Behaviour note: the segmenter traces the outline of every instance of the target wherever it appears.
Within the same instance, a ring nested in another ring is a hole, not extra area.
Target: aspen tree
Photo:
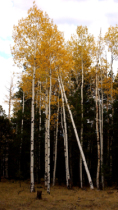
[[[35,76],[35,72],[39,65],[40,61],[40,51],[41,41],[43,41],[43,37],[41,40],[42,35],[45,33],[46,26],[49,24],[49,19],[47,15],[44,16],[42,11],[38,10],[34,2],[33,8],[32,8],[28,11],[28,15],[25,19],[21,19],[18,24],[18,26],[14,26],[13,37],[15,45],[12,48],[12,53],[14,57],[14,62],[20,67],[24,62],[27,67],[27,72],[32,75],[33,79],[32,80],[32,101],[31,120],[31,161],[30,165],[31,169],[31,192],[35,191],[34,190],[34,94]]]
[[[61,88],[60,87],[62,100],[63,115],[64,129],[63,128],[64,133],[64,146],[65,160],[66,175],[66,184],[68,188],[68,180],[70,179],[69,168],[68,152],[68,143],[67,128],[66,118],[65,111],[64,100],[64,96]]]
[[[111,160],[111,153],[110,155],[111,150],[110,152],[111,146],[110,148],[111,141],[110,128],[109,124],[110,122],[110,118],[109,111],[110,111],[109,107],[111,107],[111,79],[109,75],[110,64],[109,64],[107,59],[107,55],[106,53],[105,62],[105,73],[103,75],[103,92],[106,97],[106,106],[105,104],[106,108],[107,118],[106,120],[107,124],[107,150],[106,148],[107,153],[106,162],[106,166],[107,166],[109,170],[108,169],[109,176],[110,174],[109,178],[111,178],[111,174],[110,171],[112,171],[110,167],[111,163],[110,164]],[[109,181],[111,181],[110,179]]]
[[[48,97],[47,82],[47,77],[46,80],[46,97],[45,95],[46,100],[44,101],[46,101],[45,106],[45,113],[46,117],[45,122],[45,187],[47,187],[47,175],[48,171],[47,173],[48,165],[48,145],[47,132],[47,128],[48,124],[47,126],[48,122]]]
[[[63,134],[64,142],[64,149],[65,163],[65,169],[67,169],[67,158],[66,153],[67,153],[66,148],[67,150],[66,145],[66,139],[64,127],[64,121],[63,110],[63,106],[62,104],[61,111],[61,125]],[[67,183],[67,170],[66,171],[66,185]]]
[[[97,142],[97,147],[98,159],[97,168],[96,183],[97,188],[99,189],[99,182],[100,168],[100,147],[99,132],[99,126],[98,113],[99,109],[98,104],[98,70],[99,66],[98,68],[98,63],[97,61],[96,70],[96,128]]]
[[[47,109],[46,114],[46,118],[47,118],[46,122],[45,149],[48,159],[45,159],[48,164],[46,171],[48,179],[47,180],[47,192],[50,193],[50,128],[51,106],[51,102],[52,80],[52,76],[57,76],[55,71],[54,62],[58,65],[68,66],[68,59],[69,57],[65,55],[66,49],[65,51],[63,35],[57,30],[57,26],[50,22],[47,15],[44,16],[42,11],[38,10],[34,2],[33,8],[28,11],[28,17],[19,21],[18,26],[14,26],[13,37],[14,41],[14,45],[12,48],[12,53],[14,57],[14,61],[19,67],[25,64],[27,68],[25,74],[21,80],[26,82],[23,86],[23,91],[28,92],[26,97],[32,97],[32,101],[31,124],[31,193],[34,189],[34,176],[33,172],[34,162],[34,122],[34,106],[35,94],[34,87],[36,83],[37,83],[39,79],[40,74],[41,80],[45,79],[46,75],[50,78],[48,82],[49,92],[49,100],[48,97],[48,92],[47,94],[46,101],[48,101],[46,109]],[[46,143],[48,146],[48,152],[46,148],[47,148]],[[67,58],[64,62],[65,57]],[[43,72],[46,70],[46,73]],[[31,87],[32,84],[32,89]]]
[[[64,86],[62,82],[62,80],[59,76],[58,79],[59,82],[60,88],[63,92],[66,103],[70,116],[73,127],[75,134],[78,145],[78,147],[79,147],[83,162],[87,175],[91,190],[92,189],[94,188],[93,185],[90,174],[88,168],[87,163],[86,165],[86,160],[81,146],[78,135],[75,124],[73,118],[72,113],[70,109],[70,106],[69,106],[67,98],[65,93]]]
[[[77,37],[78,35],[77,42],[77,56],[80,57],[80,64],[78,63],[79,64],[78,68],[81,68],[81,129],[80,133],[81,133],[80,137],[81,141],[81,145],[83,148],[83,113],[84,115],[83,110],[83,96],[84,80],[84,71],[86,72],[87,70],[86,65],[88,61],[88,65],[91,65],[90,57],[90,53],[92,50],[92,45],[94,41],[93,37],[89,34],[88,35],[88,30],[86,26],[85,27],[79,26],[77,28]],[[80,155],[80,184],[81,188],[83,187],[82,174],[82,158]],[[80,51],[80,55],[78,55],[79,51]],[[80,48],[80,49],[78,52],[78,48]],[[84,64],[85,62],[85,66]],[[85,71],[84,69],[85,67]]]
[[[99,126],[99,132],[100,146],[100,155],[102,155],[102,122],[101,109],[101,103],[100,90],[98,90],[98,101],[99,101],[98,105],[99,107],[98,108],[99,112],[98,116]],[[102,160],[100,156],[101,164],[101,179],[102,177]],[[101,181],[102,183],[102,178]],[[99,189],[99,188],[98,187],[98,189]]]
[[[6,95],[7,100],[5,100],[5,103],[9,104],[8,105],[8,118],[10,122],[11,118],[11,108],[13,97],[13,81],[14,73],[12,77],[11,76],[10,87],[8,88],[7,89],[9,93],[9,95]],[[5,164],[4,167],[5,167],[3,171],[6,173],[4,175],[7,179],[8,177],[8,154],[9,152],[8,141],[6,138],[6,148],[5,149],[6,151],[4,155],[4,160]]]
[[[35,92],[34,91],[35,77],[36,65],[35,67],[36,63],[35,65],[36,55],[36,44],[35,44],[34,59],[33,75],[32,84],[32,97],[31,112],[31,149],[30,156],[31,160],[30,162],[31,178],[31,186],[30,188],[31,192],[34,192],[35,188],[34,190],[34,96]],[[35,37],[36,37],[36,40],[37,38],[37,33]],[[37,39],[36,41],[37,43]]]
[[[58,63],[58,58],[60,57],[61,51],[63,52],[60,46],[62,45],[63,41],[63,39],[61,35],[57,29],[57,27],[50,24],[48,32],[47,30],[44,36],[46,40],[44,44],[43,42],[43,48],[47,48],[46,53],[47,58],[48,62],[47,71],[49,74],[49,81],[50,79],[49,86],[49,95],[48,112],[48,124],[47,128],[48,140],[48,169],[47,174],[48,172],[47,178],[48,176],[47,183],[47,192],[50,193],[50,126],[51,108],[51,103],[52,85],[52,76],[56,75],[55,74],[55,63]]]
[[[39,141],[39,139],[37,138],[34,145],[34,176],[35,182],[36,180],[39,184],[39,150],[37,155],[37,147],[39,147],[39,143],[38,145]],[[38,91],[35,89],[36,95],[35,93],[36,97],[35,95],[35,99],[36,103],[35,101],[36,105],[36,119],[38,114],[39,102],[38,104],[39,100],[39,91]],[[39,85],[38,82],[36,86],[35,84],[35,88],[36,88],[37,85],[38,87],[39,89]],[[39,128],[36,128],[37,132],[39,132]],[[39,133],[38,136],[39,138]]]
[[[111,112],[112,118],[112,133],[110,147],[110,172],[112,175],[112,151],[113,135],[113,112],[114,114],[113,105],[113,60],[116,60],[118,56],[118,35],[117,37],[118,31],[118,25],[114,26],[116,27],[110,26],[108,29],[108,33],[107,31],[104,38],[106,45],[107,43],[108,49],[109,52],[110,50],[111,54],[111,98],[112,114]],[[112,180],[112,177],[111,178]]]
[[[51,87],[52,89],[51,85],[52,87],[51,76],[51,67],[50,69],[50,86],[49,95],[49,99],[48,114],[48,124],[47,137],[48,143],[47,141],[48,149],[48,163],[47,178],[47,193],[51,194],[50,193],[50,117],[51,113],[50,115],[51,109],[51,104],[50,106],[51,100]]]
[[[5,103],[9,104],[8,105],[8,118],[10,121],[11,115],[11,108],[13,96],[13,80],[14,74],[11,78],[10,85],[9,89],[8,87],[7,90],[9,93],[9,95],[6,95],[7,100],[5,100]]]
[[[103,83],[102,79],[103,81],[102,68],[102,61],[101,57],[103,52],[103,39],[101,35],[101,30],[100,28],[99,43],[99,51],[98,55],[100,62],[100,67],[99,71],[100,70],[99,74],[100,74],[99,78],[100,82],[100,89],[98,91],[98,95],[99,101],[98,99],[99,105],[99,127],[100,133],[99,131],[100,146],[101,154],[100,152],[101,157],[100,155],[101,167],[101,177],[102,189],[104,188],[104,184],[103,169],[103,84],[101,83]]]

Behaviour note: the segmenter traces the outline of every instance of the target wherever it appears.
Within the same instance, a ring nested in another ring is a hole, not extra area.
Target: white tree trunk
[[[63,107],[61,107],[61,125],[63,134],[64,142],[64,150],[65,164],[65,170],[67,167],[67,163],[66,158],[67,160],[66,155],[66,139],[65,134],[64,125],[62,124],[64,124],[63,120],[64,118],[62,113],[63,111]],[[66,171],[66,184],[67,182],[67,169]]]
[[[69,105],[68,102],[65,92],[63,83],[62,82],[58,76],[59,85],[60,83],[60,88],[63,90],[64,96],[67,106],[70,116],[73,127],[75,134],[78,145],[78,147],[79,147],[83,162],[87,175],[91,190],[92,189],[94,189],[92,181],[89,170],[88,169],[88,168],[84,154],[82,149],[78,135],[75,124],[73,118],[71,110]]]
[[[36,65],[35,67],[36,63],[35,61],[36,59],[36,47],[37,39],[37,35],[36,33],[36,37],[34,49],[34,61],[33,72],[32,87],[32,97],[31,112],[31,143],[30,158],[30,180],[31,184],[30,189],[31,192],[34,192],[35,188],[34,190],[34,104],[35,92],[34,88],[35,84],[35,77]]]
[[[98,91],[99,105],[99,132],[100,144],[100,148],[101,150],[99,151],[102,152],[102,115],[101,110],[102,112],[101,107],[101,102],[100,91]],[[102,159],[101,161],[101,171],[102,169]],[[102,172],[101,174],[101,179],[102,177]],[[103,153],[101,153],[101,154],[102,154]]]
[[[12,76],[11,81],[9,91],[9,100],[8,98],[9,102],[9,108],[8,117],[10,121],[11,115],[11,106],[13,93],[13,78]]]
[[[45,187],[47,187],[47,180],[48,166],[48,142],[47,135],[48,137],[47,133],[48,129],[47,131],[48,121],[48,97],[47,82],[47,77],[46,80],[46,95],[45,99],[46,97],[45,111],[46,118],[45,123]]]
[[[48,122],[48,133],[47,131],[48,137],[48,170],[47,179],[48,177],[47,182],[47,193],[51,194],[50,193],[50,122],[51,108],[51,88],[52,84],[51,79],[51,67],[50,70],[50,84],[49,99],[49,107]]]
[[[13,84],[14,72],[13,75],[11,78],[10,83],[10,87],[7,88],[6,86],[8,93],[8,95],[6,95],[6,100],[4,102],[8,104],[8,118],[10,122],[11,118],[11,109],[13,97]]]
[[[64,140],[65,138],[64,145],[65,159],[66,174],[66,184],[68,188],[68,180],[70,179],[69,166],[68,151],[68,141],[67,130],[66,117],[65,113],[64,98],[63,92],[60,86],[62,101],[63,113],[64,127]]]
[[[99,182],[100,168],[100,146],[99,133],[99,129],[98,114],[98,74],[97,76],[98,70],[98,66],[97,64],[96,71],[96,129],[97,141],[97,145],[98,159],[97,170],[96,181],[96,185],[99,190]]]
[[[32,106],[31,117],[31,146],[30,161],[30,176],[31,182],[30,191],[33,192],[34,192],[34,90],[35,76],[35,64],[34,66],[33,73],[32,88],[32,103],[31,108]]]

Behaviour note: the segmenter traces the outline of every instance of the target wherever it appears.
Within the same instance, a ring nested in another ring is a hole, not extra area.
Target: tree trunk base
[[[37,197],[38,199],[42,199],[42,191],[37,191]]]
[[[72,180],[70,179],[68,179],[68,187],[66,188],[71,189],[72,189]]]

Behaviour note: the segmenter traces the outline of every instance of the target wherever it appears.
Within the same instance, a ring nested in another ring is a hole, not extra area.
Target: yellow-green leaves
[[[55,90],[59,72],[65,80],[68,78],[69,71],[71,70],[73,65],[71,53],[67,50],[64,44],[64,39],[62,33],[58,31],[57,26],[53,24],[53,21],[49,19],[48,15],[42,11],[38,9],[34,2],[32,9],[31,7],[30,10],[29,8],[27,17],[19,20],[18,25],[13,27],[13,36],[14,44],[11,51],[15,62],[19,67],[25,66],[25,72],[22,77],[20,86],[25,93],[25,97],[31,97],[32,91],[32,84],[33,70],[34,64],[36,69],[35,74],[35,89],[37,92],[37,85],[38,81],[42,81],[42,94],[45,94],[45,88],[49,88],[50,82],[49,83],[50,71],[51,68],[52,84],[52,88],[56,93],[57,89]],[[47,85],[46,82],[46,77],[47,79]]]
[[[110,26],[108,29],[108,31],[105,35],[104,39],[106,44],[107,44],[108,48],[109,51],[113,53],[112,54],[114,57],[115,59],[118,55],[118,26],[117,24],[114,28],[114,26]]]

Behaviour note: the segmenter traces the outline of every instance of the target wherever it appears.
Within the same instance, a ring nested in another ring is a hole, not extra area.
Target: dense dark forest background
[[[14,117],[9,121],[1,105],[0,108],[0,178],[14,179],[18,179],[25,180],[30,178],[30,140],[31,118],[31,99],[25,100],[24,114],[22,114],[22,104],[23,94],[21,88],[14,96],[20,98],[21,108],[14,113]],[[114,111],[113,116],[113,124],[111,119],[112,105],[107,111],[105,106],[103,111],[104,120],[103,137],[104,141],[103,145],[104,151],[104,163],[102,167],[101,172],[104,176],[105,186],[110,186],[118,183],[118,168],[117,166],[118,160],[118,97],[113,101],[113,107]],[[95,116],[95,100],[89,97],[89,92],[86,90],[89,89],[89,84],[84,87],[84,111],[83,126],[84,130],[83,135],[83,149],[94,185],[96,185],[97,157],[97,143],[96,139]],[[45,167],[45,161],[44,163],[45,155],[44,145],[45,139],[45,113],[43,109],[40,117],[42,118],[40,136],[41,136],[40,145],[40,157],[38,151],[39,142],[38,141],[39,132],[38,128],[39,122],[39,115],[37,110],[35,108],[35,146],[34,157],[35,165],[34,170],[35,178],[35,182],[39,182],[44,179]],[[67,109],[66,110],[66,114],[68,134],[68,140],[69,146],[68,150],[69,154],[69,162],[70,174],[73,184],[79,186],[79,160],[80,154],[76,139],[74,133],[73,129]],[[61,126],[61,117],[59,113],[58,147],[57,145],[57,159],[56,182],[59,184],[66,184],[65,176],[64,143],[63,134]],[[69,97],[69,103],[73,106],[72,110],[75,122],[77,128],[78,134],[80,134],[81,122],[81,102],[80,89],[74,93],[71,93]],[[51,181],[53,174],[53,164],[54,166],[53,158],[54,138],[54,134],[55,130],[54,125],[52,125],[50,134],[51,144],[51,152],[50,156],[51,162],[50,164],[51,168]],[[83,167],[83,185],[86,186],[88,185],[87,177]],[[23,132],[21,135],[21,123],[22,119],[24,120],[23,128]],[[117,76],[113,86],[118,83]],[[20,151],[21,139],[22,137],[22,151]],[[53,106],[52,112],[56,111]],[[107,100],[105,97],[103,101]]]

